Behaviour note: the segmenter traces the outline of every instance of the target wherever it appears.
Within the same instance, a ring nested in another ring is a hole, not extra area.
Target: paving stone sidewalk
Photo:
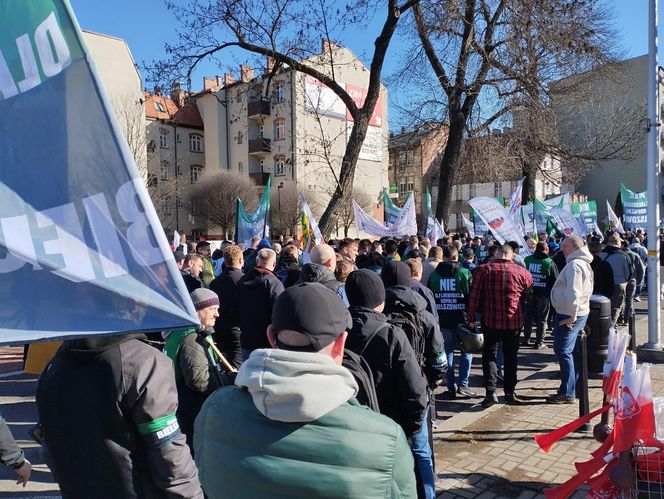
[[[438,481],[439,498],[526,498],[543,497],[543,489],[565,482],[575,474],[574,462],[591,459],[590,453],[599,446],[590,433],[573,433],[554,446],[548,454],[542,453],[533,437],[536,433],[545,433],[578,418],[578,402],[571,405],[546,405],[544,398],[555,392],[559,384],[559,371],[551,349],[540,351],[523,347],[519,353],[519,382],[516,393],[526,399],[526,403],[518,406],[509,406],[502,403],[485,410],[479,404],[481,399],[445,401],[441,393],[437,394],[437,406],[440,419],[434,432],[436,465]],[[654,396],[664,396],[664,364],[652,365],[651,374]],[[591,378],[589,382],[590,411],[600,408],[602,402],[601,379]],[[637,324],[638,345],[647,341],[647,318],[645,304],[641,304]],[[480,355],[476,358],[471,385],[481,385]],[[585,497],[588,488],[582,488],[570,497],[577,498]],[[483,396],[484,390],[477,388],[478,394]],[[599,422],[598,416],[590,424]]]

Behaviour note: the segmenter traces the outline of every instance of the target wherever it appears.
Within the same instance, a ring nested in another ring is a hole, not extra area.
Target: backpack
[[[354,377],[358,385],[359,390],[355,398],[357,399],[359,403],[371,409],[376,412],[380,413],[373,375],[369,366],[364,358],[351,350],[345,348],[344,352],[342,364]]]
[[[425,363],[425,345],[426,341],[424,329],[421,319],[419,315],[402,302],[397,300],[394,304],[394,306],[388,313],[386,310],[385,314],[389,323],[402,329],[405,333],[415,353],[418,362],[420,366],[424,367]]]
[[[596,276],[595,281],[595,291],[609,298],[613,295],[615,284],[614,276],[612,267],[607,260],[608,256],[605,258],[601,258],[593,272]]]

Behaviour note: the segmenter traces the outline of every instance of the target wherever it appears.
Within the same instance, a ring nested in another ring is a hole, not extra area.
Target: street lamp
[[[280,229],[283,234],[283,224],[281,208],[280,193],[281,190],[284,186],[283,182],[279,182],[281,183],[277,186],[278,194],[278,203],[279,221]]]

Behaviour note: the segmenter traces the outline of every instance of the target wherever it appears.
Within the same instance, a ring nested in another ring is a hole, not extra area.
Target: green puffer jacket
[[[319,354],[259,349],[242,365],[234,386],[218,390],[209,397],[196,420],[195,433],[195,454],[201,482],[207,495],[212,498],[276,499],[317,498],[417,498],[412,454],[403,431],[395,422],[358,404],[354,397],[358,387],[348,370],[335,364],[331,358]]]

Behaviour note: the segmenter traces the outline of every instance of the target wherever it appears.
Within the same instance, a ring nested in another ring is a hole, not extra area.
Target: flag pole
[[[235,242],[237,245],[240,241],[238,240],[239,230],[239,205],[240,199],[238,198],[240,197],[236,198],[236,215],[235,228],[235,232],[234,236]]]
[[[647,244],[648,254],[648,342],[644,347],[654,350],[662,350],[662,345],[660,341],[660,275],[659,252],[659,201],[660,197],[659,188],[659,109],[658,88],[657,35],[658,13],[657,0],[649,0],[649,22],[648,26],[649,50],[648,79],[648,139],[647,160],[648,230]]]

